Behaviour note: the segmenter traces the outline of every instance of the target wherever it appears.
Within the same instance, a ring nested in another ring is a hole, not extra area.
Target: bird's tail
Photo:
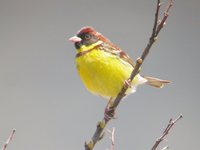
[[[167,80],[164,80],[152,77],[146,76],[142,76],[148,81],[146,83],[151,86],[158,88],[160,88],[164,87],[165,83],[166,84],[171,82]]]

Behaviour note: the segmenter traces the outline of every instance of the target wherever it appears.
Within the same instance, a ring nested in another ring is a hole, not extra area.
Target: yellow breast
[[[133,68],[130,64],[124,61],[117,56],[101,50],[92,50],[92,51],[82,56],[76,58],[76,63],[78,72],[81,79],[88,90],[93,93],[107,98],[113,97],[113,98],[117,96],[117,95],[120,91],[124,83],[124,81],[128,79],[130,75]],[[138,79],[137,75],[136,77],[132,83],[136,83]]]

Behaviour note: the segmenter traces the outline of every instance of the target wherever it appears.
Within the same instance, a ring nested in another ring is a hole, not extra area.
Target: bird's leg
[[[106,120],[115,119],[115,116],[114,118],[115,114],[115,108],[114,110],[112,106],[113,106],[112,96],[109,100],[109,101],[105,109],[104,116],[104,117]]]

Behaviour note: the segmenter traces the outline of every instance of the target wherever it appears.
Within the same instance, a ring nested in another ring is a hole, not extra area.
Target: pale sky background
[[[0,146],[5,141],[13,128],[17,129],[14,139],[6,149],[11,150],[49,150],[84,149],[84,142],[90,139],[96,127],[96,123],[103,117],[103,112],[107,102],[101,98],[90,94],[85,88],[78,77],[74,61],[75,51],[74,46],[67,40],[72,36],[83,26],[89,25],[94,27],[129,54],[132,58],[136,59],[144,48],[151,33],[156,1],[141,0],[39,0],[0,0]],[[138,88],[137,93],[129,96],[120,105],[117,110],[117,119],[109,123],[108,129],[116,128],[116,150],[124,149],[129,150],[149,150],[156,139],[162,132],[171,117],[175,118],[182,113],[184,117],[171,131],[167,139],[158,150],[169,144],[171,150],[199,150],[200,120],[200,104],[199,100],[200,92],[199,88],[200,82],[200,58],[200,0],[176,0],[166,26],[159,36],[159,40],[152,48],[150,54],[143,65],[141,74],[148,75],[170,80],[173,82],[161,90],[145,86]],[[105,150],[110,147],[110,142],[107,134],[102,141],[97,144],[95,149]]]

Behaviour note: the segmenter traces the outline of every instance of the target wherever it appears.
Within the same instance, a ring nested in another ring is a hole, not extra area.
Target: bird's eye
[[[92,37],[91,36],[90,34],[85,34],[85,36],[84,36],[86,40],[88,40]]]

